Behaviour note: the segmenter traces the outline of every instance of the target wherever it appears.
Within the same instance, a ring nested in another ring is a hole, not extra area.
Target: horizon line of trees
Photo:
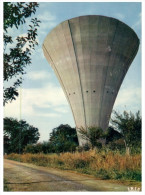
[[[131,112],[129,113],[125,111],[121,114],[115,111],[114,110],[114,115],[111,120],[111,124],[105,133],[101,128],[97,127],[88,127],[87,131],[82,128],[79,132],[83,138],[88,141],[87,144],[82,147],[79,146],[77,134],[76,129],[71,127],[67,124],[64,125],[62,124],[51,130],[50,137],[48,141],[43,141],[42,143],[38,142],[40,136],[38,128],[34,127],[23,120],[18,121],[17,119],[9,118],[8,117],[4,118],[4,153],[46,153],[55,153],[70,152],[86,150],[96,148],[100,149],[105,147],[111,150],[117,150],[126,152],[127,154],[134,153],[141,153],[141,118],[139,110],[135,115]],[[102,139],[105,140],[105,144],[106,145],[102,144]]]

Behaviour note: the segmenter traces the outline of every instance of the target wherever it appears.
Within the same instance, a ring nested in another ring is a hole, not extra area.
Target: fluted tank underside
[[[132,61],[137,53],[139,45],[139,40],[136,34],[130,27],[116,19],[103,16],[83,16],[75,18],[63,22],[53,29],[47,36],[44,41],[43,46],[44,55],[52,67],[62,87],[68,101],[71,107],[75,122],[77,128],[83,127],[96,126],[100,127],[104,130],[107,129],[111,112],[117,95],[122,82]]]

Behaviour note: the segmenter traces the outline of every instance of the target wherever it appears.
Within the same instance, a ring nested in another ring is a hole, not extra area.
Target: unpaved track
[[[33,164],[22,163],[6,159],[4,161],[4,178],[7,180],[8,186],[11,190],[12,191],[127,191],[127,186],[109,182],[111,181],[99,180],[94,177],[83,174],[82,174],[71,171],[62,170],[51,168],[32,165]]]

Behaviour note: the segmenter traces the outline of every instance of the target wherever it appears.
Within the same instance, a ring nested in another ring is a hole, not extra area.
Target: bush
[[[65,164],[63,161],[58,159],[56,162],[57,165],[62,166]]]
[[[54,149],[52,148],[50,143],[48,142],[42,142],[44,143],[31,144],[27,145],[24,150],[24,153],[32,153],[30,154],[44,153],[45,154],[53,152],[52,150]]]
[[[96,176],[102,179],[111,179],[109,172],[103,169],[101,169],[95,173]]]
[[[10,187],[7,185],[7,181],[8,180],[4,179],[4,191],[11,191]]]
[[[74,168],[78,169],[87,168],[88,168],[89,164],[90,163],[85,160],[81,159],[76,159],[74,162]]]

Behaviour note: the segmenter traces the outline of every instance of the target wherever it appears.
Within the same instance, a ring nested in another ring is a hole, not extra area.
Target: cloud
[[[141,21],[142,15],[143,14],[139,13],[136,21],[132,26],[133,29],[137,29],[141,28]]]
[[[137,29],[141,27],[141,20],[140,19],[136,21],[132,26],[133,29]]]
[[[133,26],[131,27],[136,29],[137,27],[137,29],[140,28],[141,24],[141,20],[137,20],[133,25]]]
[[[115,13],[112,15],[118,19],[123,20],[125,17],[125,15],[121,13]]]
[[[61,117],[61,115],[57,113],[37,113],[37,116],[44,117]]]
[[[55,16],[49,12],[44,12],[43,14],[39,15],[38,16],[39,20],[41,21],[40,25],[40,29],[39,29],[41,34],[42,34],[46,33],[42,30],[52,28],[55,26],[56,26],[57,22],[56,24],[56,16]]]
[[[38,117],[36,116],[45,117],[57,117],[61,116],[61,113],[63,113],[67,112],[68,108],[68,104],[64,94],[61,88],[61,87],[56,86],[51,84],[48,85],[43,87],[44,88],[23,89],[19,89],[19,94],[20,94],[16,101],[11,102],[13,103],[8,103],[5,107],[4,112],[4,116],[11,117],[22,118],[20,117],[25,118],[25,116]],[[45,112],[43,112],[43,110],[44,108],[45,110]],[[48,113],[46,110],[46,109],[48,109]],[[35,109],[36,107],[37,109],[37,110]],[[61,110],[62,107],[62,112]],[[40,112],[39,110],[40,108]],[[66,108],[66,112],[65,110]]]
[[[118,109],[118,108],[122,110],[126,109],[131,111],[135,111],[139,110],[139,107],[141,107],[141,88],[136,88],[138,87],[134,88],[133,87],[131,88],[127,88],[121,89],[117,97],[114,107],[114,109]]]
[[[51,29],[57,25],[58,24],[54,21],[50,21],[48,22],[49,21],[41,23],[40,28],[40,33],[42,34],[46,34],[46,32],[41,30],[50,29]]]
[[[21,33],[21,29],[17,29],[14,25],[12,28],[10,26],[7,30],[8,35],[12,36],[13,37],[20,35],[18,34]]]
[[[61,113],[67,113],[68,111],[67,107],[65,106],[61,107],[54,108],[55,111]]]
[[[35,51],[34,55],[35,53],[35,58],[41,59],[39,58],[45,59],[41,45],[43,44],[41,42]],[[46,33],[44,33],[45,35],[46,37]]]
[[[50,75],[51,76],[48,72],[44,71],[33,71],[29,72],[26,76],[28,79],[35,80],[41,80],[50,79]]]
[[[56,17],[52,14],[49,12],[44,12],[43,14],[39,14],[38,17],[40,21],[51,21],[56,19]]]
[[[23,89],[19,89],[20,96],[18,97],[16,101],[13,101],[13,102],[6,105],[4,111],[4,115],[10,117],[15,117],[19,118],[21,115],[24,118],[29,116],[34,117],[38,116],[43,117],[58,117],[62,115],[60,114],[67,114],[69,110],[69,106],[61,87],[56,86],[52,84],[48,84],[48,85],[41,88]],[[133,88],[125,88],[121,89],[117,97],[114,107],[114,109],[124,110],[125,106],[130,110],[136,111],[139,109],[141,102],[141,89],[136,87],[136,88],[131,87]],[[44,74],[43,73],[42,71],[41,74],[36,76],[40,78]]]

